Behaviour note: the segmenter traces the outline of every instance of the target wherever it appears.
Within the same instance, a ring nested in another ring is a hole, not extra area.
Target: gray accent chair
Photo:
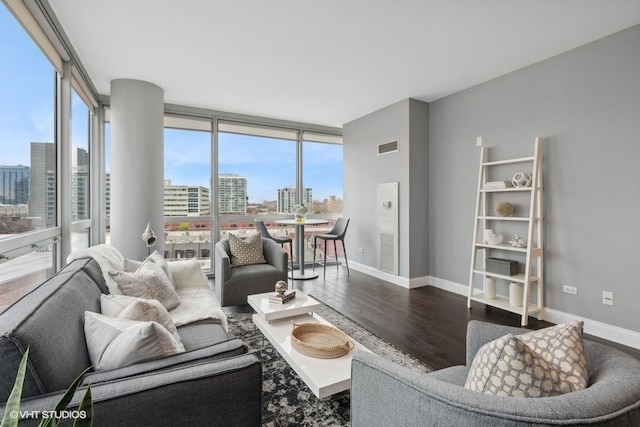
[[[215,246],[215,270],[214,291],[222,306],[231,306],[247,304],[247,295],[269,292],[274,290],[276,282],[281,280],[287,282],[288,269],[287,265],[288,256],[278,243],[270,239],[262,238],[263,253],[267,263],[263,264],[248,265],[231,268],[231,253],[228,238],[217,242]]]
[[[177,329],[186,352],[113,370],[93,371],[85,374],[68,410],[76,410],[87,385],[91,383],[95,427],[180,425],[197,426],[260,426],[262,413],[262,369],[260,361],[253,355],[247,353],[247,346],[240,339],[230,339],[219,320],[208,319],[181,326]],[[24,414],[34,414],[53,409],[73,380],[91,364],[84,335],[84,311],[101,312],[100,295],[109,292],[98,263],[90,257],[73,261],[52,277],[0,314],[0,419],[5,411],[5,404],[14,383],[18,366],[26,348],[30,350],[20,409]],[[39,425],[38,417],[28,416],[18,422],[20,427]],[[62,425],[72,425],[63,420]]]
[[[456,366],[425,374],[420,374],[365,352],[356,352],[352,363],[351,422],[353,427],[388,426],[556,426],[640,426],[640,361],[632,356],[606,345],[585,339],[590,383],[587,389],[552,397],[528,398],[500,397],[463,389],[469,367],[479,348],[486,343],[509,333],[522,333],[529,330],[470,320],[467,331],[466,366]]]

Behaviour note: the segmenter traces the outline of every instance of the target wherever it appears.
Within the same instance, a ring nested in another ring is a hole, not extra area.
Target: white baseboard
[[[586,318],[580,317],[576,315],[548,308],[544,308],[542,314],[544,320],[557,324],[580,320],[584,321],[584,332],[591,335],[628,346],[633,348],[640,349],[640,333]],[[431,276],[427,278],[429,285],[454,293],[462,295],[466,297],[468,294],[468,286]]]
[[[429,285],[429,276],[425,276],[416,278],[408,278],[391,274],[366,265],[355,262],[350,262],[349,266],[354,269],[363,273],[405,288],[410,289]]]

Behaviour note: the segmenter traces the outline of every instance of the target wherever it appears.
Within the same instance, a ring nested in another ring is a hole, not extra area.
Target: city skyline
[[[4,60],[17,66],[0,67],[0,79],[11,84],[0,85],[0,164],[8,166],[30,166],[30,147],[32,142],[53,142],[55,133],[53,107],[56,80],[54,69],[39,49],[5,8],[0,8],[0,36]],[[249,182],[247,191],[249,204],[277,199],[277,189],[296,184],[296,142],[292,141],[226,133],[219,133],[219,173],[237,173],[246,177]],[[164,178],[180,185],[197,185],[211,187],[212,146],[210,133],[166,128],[164,135]],[[333,196],[343,198],[342,185],[342,145],[305,143],[303,149],[304,159],[304,186],[314,188],[314,199],[323,200]],[[87,108],[75,92],[72,97],[72,142],[85,149],[88,133]],[[109,147],[110,125],[105,130],[107,146],[105,152],[106,170],[110,170],[111,155]]]

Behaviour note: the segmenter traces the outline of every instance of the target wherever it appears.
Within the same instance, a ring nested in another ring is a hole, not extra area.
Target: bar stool
[[[324,260],[323,265],[324,269],[322,273],[326,274],[326,251],[327,241],[334,241],[334,251],[336,259],[336,266],[338,270],[338,258],[336,241],[339,240],[342,242],[343,250],[348,274],[349,276],[349,270],[346,249],[344,243],[344,239],[350,219],[346,218],[338,218],[330,232],[326,234],[314,235],[314,248],[313,269],[315,270],[316,253],[317,245],[317,239],[324,240]]]
[[[271,235],[267,229],[263,221],[259,220],[255,220],[255,224],[256,230],[260,233],[261,237],[272,240],[278,243],[283,247],[285,243],[288,243],[290,247],[290,256],[289,256],[291,263],[291,271],[294,271],[293,257],[292,244],[292,239],[288,237],[276,237]]]

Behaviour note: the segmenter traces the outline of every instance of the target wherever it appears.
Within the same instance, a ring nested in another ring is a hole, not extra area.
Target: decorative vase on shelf
[[[495,278],[491,277],[486,277],[484,280],[484,289],[485,297],[488,299],[495,299],[496,297],[496,282]]]
[[[511,282],[509,289],[509,299],[510,305],[518,307],[523,305],[523,286],[519,283],[515,283]]]
[[[497,245],[503,242],[503,235],[498,233],[496,233],[491,229],[486,229],[483,234],[484,242],[491,245]]]
[[[303,204],[299,205],[294,206],[294,212],[296,221],[300,222],[304,222],[308,211],[306,206]]]

